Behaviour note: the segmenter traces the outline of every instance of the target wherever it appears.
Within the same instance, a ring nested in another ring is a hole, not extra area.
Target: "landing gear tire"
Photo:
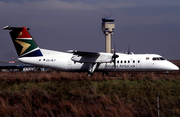
[[[93,73],[88,73],[87,76],[89,77],[93,76]]]
[[[166,71],[165,74],[168,75],[169,73],[169,71]]]
[[[103,72],[102,75],[104,76],[108,76],[108,72]]]

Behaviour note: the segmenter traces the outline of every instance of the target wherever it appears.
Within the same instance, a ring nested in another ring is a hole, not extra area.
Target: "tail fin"
[[[13,30],[10,33],[12,40],[16,49],[17,53],[19,57],[34,57],[43,56],[39,48],[33,39],[28,31],[29,30],[31,29],[24,27],[13,27],[7,26],[2,29],[4,30]]]

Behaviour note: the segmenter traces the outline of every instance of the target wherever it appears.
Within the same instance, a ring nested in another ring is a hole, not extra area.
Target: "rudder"
[[[39,48],[36,43],[33,39],[29,32],[27,31],[31,29],[24,27],[13,27],[7,26],[2,29],[4,30],[13,30],[10,33],[10,35],[11,37],[17,52],[18,56],[21,57],[34,57],[43,56]]]

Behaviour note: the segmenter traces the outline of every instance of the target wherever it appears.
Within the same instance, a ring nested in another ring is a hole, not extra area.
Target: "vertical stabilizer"
[[[43,56],[39,48],[28,31],[29,30],[31,29],[24,27],[13,27],[7,26],[2,29],[4,30],[13,30],[10,33],[12,40],[16,49],[17,53],[19,57],[34,57]]]

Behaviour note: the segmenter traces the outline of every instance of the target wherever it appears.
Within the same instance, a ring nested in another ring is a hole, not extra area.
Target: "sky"
[[[5,0],[0,0],[0,25],[1,29],[5,26],[9,25],[13,27],[28,27],[32,30],[29,31],[40,48],[66,52],[68,50],[74,50],[94,52],[105,52],[105,36],[101,29],[102,17],[111,17],[115,18],[115,28],[114,33],[112,36],[112,47],[116,44],[116,52],[128,51],[128,45],[130,45],[130,50],[136,54],[159,54],[169,60],[180,60],[180,1],[178,0],[125,0],[77,0],[75,1],[69,0]],[[15,56],[16,61],[18,57],[8,31],[4,30],[0,30],[0,61],[8,60],[12,60],[12,56]]]

